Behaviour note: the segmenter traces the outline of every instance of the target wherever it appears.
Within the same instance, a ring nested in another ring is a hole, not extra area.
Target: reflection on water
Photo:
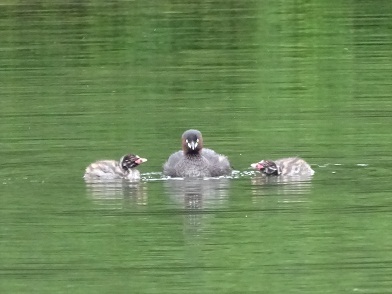
[[[251,191],[252,195],[252,203],[257,206],[261,205],[264,206],[267,196],[281,196],[276,198],[276,204],[282,204],[303,202],[307,202],[312,189],[312,183],[311,181],[313,176],[309,175],[301,176],[266,176],[265,174],[255,171],[250,180],[252,187]],[[288,207],[286,208],[290,209],[292,208]]]
[[[251,184],[257,189],[253,189],[253,192],[262,195],[266,192],[265,187],[268,186],[272,186],[276,187],[276,192],[279,194],[306,194],[310,192],[312,186],[311,185],[312,176],[307,175],[303,176],[267,176],[260,173],[256,173],[256,175],[251,178]]]
[[[80,1],[6,0],[0,6],[0,25],[2,30],[0,65],[1,84],[0,133],[2,168],[0,267],[1,293],[30,293],[33,285],[36,293],[107,293],[232,293],[348,293],[352,292],[389,293],[391,288],[391,234],[386,234],[392,222],[390,173],[391,151],[391,87],[392,17],[390,1],[346,1]],[[112,157],[132,149],[151,159],[139,169],[148,173],[161,171],[166,157],[177,149],[178,134],[191,127],[200,129],[212,148],[228,155],[234,167],[240,171],[230,179],[164,180],[158,175],[143,175],[140,182],[83,183],[79,176],[86,164],[102,156]],[[300,154],[312,161],[332,164],[319,167],[313,179],[266,178],[242,171],[256,158],[278,158]]]
[[[169,179],[165,181],[164,185],[169,196],[184,207],[184,209],[190,211],[208,209],[212,209],[221,206],[227,199],[230,182],[230,179],[226,178],[211,178],[207,179],[197,178],[189,178],[185,179]]]
[[[230,185],[230,179],[226,178],[210,178],[206,179],[198,178],[187,178],[185,179],[168,179],[163,183],[167,195],[184,210],[185,224],[184,223],[186,234],[198,234],[203,226],[203,220],[207,215],[211,215],[208,212],[215,209],[220,208],[226,204]]]
[[[147,205],[148,201],[147,186],[145,183],[139,182],[132,182],[125,180],[120,179],[118,180],[105,181],[99,180],[89,180],[85,180],[88,193],[88,196],[92,198],[94,201],[96,203],[107,206],[113,206],[113,208],[122,208],[124,204],[124,200],[127,203],[133,203],[137,205]]]

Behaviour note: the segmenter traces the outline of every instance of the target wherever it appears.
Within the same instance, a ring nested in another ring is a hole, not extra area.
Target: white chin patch
[[[193,143],[187,143],[188,148],[192,150],[195,150],[197,148],[198,144],[197,142],[195,143],[191,142]]]
[[[251,167],[255,169],[256,169],[258,164],[256,163],[252,164],[251,163]]]

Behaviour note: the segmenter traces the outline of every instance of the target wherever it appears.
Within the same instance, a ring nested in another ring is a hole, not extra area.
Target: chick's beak
[[[148,161],[147,160],[146,158],[137,157],[139,158],[134,162],[139,165],[140,164]]]
[[[263,165],[259,163],[255,163],[251,164],[251,167],[257,170],[259,170],[263,169]]]

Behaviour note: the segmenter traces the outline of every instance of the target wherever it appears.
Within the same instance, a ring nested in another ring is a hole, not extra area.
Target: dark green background
[[[0,185],[0,293],[359,293],[387,293],[392,291],[391,183],[392,63],[392,1],[387,1],[23,1],[7,0],[0,5]],[[222,183],[200,183],[194,187],[175,187],[159,178],[162,164],[169,155],[180,148],[180,136],[187,128],[196,128],[203,132],[205,145],[227,155],[239,175]],[[149,159],[141,168],[144,181],[139,185],[112,187],[88,187],[82,180],[83,170],[91,161],[109,158],[118,159],[129,151]],[[302,183],[264,183],[253,174],[247,174],[249,164],[257,160],[299,155],[311,163],[316,171],[313,181]]]

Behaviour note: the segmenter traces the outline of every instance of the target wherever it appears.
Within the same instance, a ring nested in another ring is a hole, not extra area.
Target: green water
[[[0,156],[1,160],[0,288],[1,293],[386,293],[392,292],[392,238],[390,231],[392,220],[391,166],[392,85],[392,5],[389,1],[65,1],[25,1],[8,0],[0,4]],[[197,128],[203,133],[206,146],[227,155],[238,172],[234,178],[208,181],[163,181],[159,173],[166,158],[180,147],[180,136],[187,128]],[[90,162],[100,159],[118,159],[130,151],[150,160],[140,167],[144,181],[130,185],[87,185],[82,178],[84,169]],[[317,172],[312,180],[298,183],[265,182],[248,170],[251,162],[295,155],[305,158]]]

